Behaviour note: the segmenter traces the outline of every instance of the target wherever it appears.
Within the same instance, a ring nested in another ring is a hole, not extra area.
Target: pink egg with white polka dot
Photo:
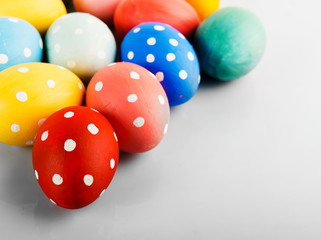
[[[86,104],[102,113],[110,122],[114,128],[118,138],[120,150],[133,153],[145,152],[154,148],[160,143],[167,131],[168,127],[170,113],[168,100],[165,92],[155,75],[146,69],[133,63],[120,62],[105,67],[96,73],[90,82],[88,86],[86,98]]]
[[[35,140],[33,152],[33,163],[35,175],[42,189],[51,202],[64,208],[73,209],[83,208],[93,202],[103,194],[112,180],[116,170],[118,162],[119,154],[118,140],[113,128],[106,118],[101,114],[95,110],[88,107],[78,106],[61,109],[49,117],[42,125]]]

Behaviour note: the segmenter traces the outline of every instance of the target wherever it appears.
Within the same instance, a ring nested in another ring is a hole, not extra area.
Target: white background
[[[0,144],[0,239],[6,240],[17,239],[116,239],[144,240],[171,239],[260,240],[321,240],[321,43],[321,17],[319,0],[277,0],[221,0],[221,6],[240,6],[254,11],[265,23],[268,40],[265,55],[257,68],[245,77],[226,84],[203,82],[195,97],[189,102],[172,110],[170,126],[167,135],[159,146],[148,153],[132,155],[121,154],[120,162],[114,179],[104,195],[90,206],[79,210],[66,210],[52,204],[42,192],[35,178],[32,165],[31,148],[15,147]]]

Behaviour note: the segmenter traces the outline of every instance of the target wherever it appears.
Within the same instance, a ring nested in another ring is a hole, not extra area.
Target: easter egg
[[[39,62],[42,60],[43,44],[41,37],[38,31],[29,23],[21,19],[13,17],[0,17],[0,72],[5,69],[14,65],[30,62]]]
[[[103,194],[113,178],[118,164],[119,151],[117,139],[114,131],[111,125],[103,115],[94,110],[87,107],[75,106],[61,109],[50,116],[43,124],[40,128],[36,138],[33,150],[33,165],[36,178],[42,189],[48,198],[54,203],[64,208],[75,209],[86,206],[93,202]]]
[[[171,106],[178,105],[186,102],[192,98],[196,92],[198,88],[200,80],[200,69],[197,56],[193,48],[187,39],[179,32],[177,30],[166,24],[150,22],[141,24],[129,32],[124,39],[121,46],[121,57],[122,61],[131,62],[139,65],[149,70],[156,75],[164,88]]]
[[[194,32],[200,23],[200,19],[194,9],[186,1],[180,0],[138,0],[134,1],[130,0],[124,0],[119,3],[114,16],[114,22],[117,33],[122,38],[134,27],[139,24],[146,22],[158,22],[165,23],[170,25],[179,31],[184,35],[190,37]]]
[[[118,4],[121,1],[119,0],[73,0],[74,8],[75,6],[76,11],[81,12],[86,12],[91,14],[97,17],[108,24],[113,24],[113,19],[114,13]]]
[[[20,18],[25,20],[33,25],[41,34],[45,34],[50,25],[58,18],[67,13],[64,5],[61,0],[2,0],[0,2],[0,16],[10,16]]]
[[[196,11],[198,14],[201,20],[203,20],[213,13],[214,12],[219,9],[219,0],[186,0]]]
[[[67,106],[82,105],[85,89],[80,79],[73,73],[66,69],[56,65],[45,63],[24,63],[26,64],[15,65],[0,72],[0,141],[7,144],[22,146],[32,145],[37,132],[40,126],[46,118],[59,109]]]
[[[255,68],[262,56],[265,48],[266,38],[264,27],[262,23],[256,15],[249,11],[241,8],[233,7],[228,7],[217,11],[210,16],[201,24],[196,33],[194,46],[198,55],[201,67],[203,71],[212,77],[220,80],[227,81],[242,77]]]
[[[158,145],[167,131],[169,119],[169,106],[166,94],[161,85],[153,74],[144,68],[132,63],[121,62],[105,67],[96,73],[88,85],[86,97],[86,105],[97,110],[105,116],[110,122],[114,128],[118,138],[120,150],[127,152],[134,153],[145,152],[152,149]]]
[[[112,33],[106,24],[97,18],[87,13],[70,13],[58,19],[52,24],[47,33],[46,38],[48,58],[49,62],[63,66],[74,72],[78,76],[85,82],[87,83],[94,74],[100,69],[110,63],[114,62],[116,54],[116,44]]]

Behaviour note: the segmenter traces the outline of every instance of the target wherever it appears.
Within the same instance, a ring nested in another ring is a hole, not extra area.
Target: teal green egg
[[[227,7],[215,12],[202,22],[196,33],[194,45],[199,59],[202,71],[214,78],[224,81],[230,81],[242,77],[254,69],[262,57],[266,43],[266,35],[264,27],[262,23],[258,17],[250,11],[236,7]]]

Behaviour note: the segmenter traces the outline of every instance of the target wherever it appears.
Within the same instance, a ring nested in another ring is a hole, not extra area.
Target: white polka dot
[[[158,31],[162,31],[165,30],[165,27],[160,25],[156,25],[155,24],[154,29]]]
[[[70,68],[74,68],[76,65],[75,61],[71,60],[67,61],[67,66]]]
[[[26,145],[33,145],[34,141],[30,140],[26,142]]]
[[[79,81],[78,86],[81,91],[83,88],[83,86]]]
[[[195,58],[193,53],[192,52],[188,52],[188,59],[191,61],[193,61]]]
[[[11,17],[7,19],[9,20],[9,21],[14,23],[18,23],[20,21],[16,18]]]
[[[47,131],[43,132],[43,134],[41,136],[41,141],[45,141],[48,137],[49,133],[48,135],[48,131]]]
[[[83,34],[84,30],[80,28],[77,28],[75,31],[76,36],[77,35],[79,35]]]
[[[57,25],[59,26],[54,27],[53,32],[52,30],[53,34],[56,34],[61,28],[61,26]]]
[[[85,175],[83,180],[85,184],[85,185],[90,186],[92,185],[94,180],[92,175],[86,174],[88,175]]]
[[[137,101],[138,98],[136,94],[132,94],[127,97],[128,102],[129,102],[133,103]]]
[[[178,33],[178,35],[180,38],[185,39],[185,37],[182,33]]]
[[[41,38],[39,40],[39,46],[42,50],[43,48],[43,42]]]
[[[140,75],[136,72],[132,71],[131,73],[130,71],[130,77],[133,79],[140,79]]]
[[[143,117],[139,117],[135,119],[133,123],[136,127],[140,128],[141,127],[145,124],[145,121]]]
[[[165,99],[162,95],[158,95],[159,102],[163,105],[164,103],[165,105]]]
[[[36,179],[39,180],[39,176],[37,170],[34,171]]]
[[[185,80],[188,76],[187,72],[185,70],[181,70],[179,73],[179,77],[183,80]]]
[[[66,68],[62,66],[59,66],[57,67],[63,70],[66,70]]]
[[[116,142],[118,142],[118,139],[116,133],[115,132],[113,133],[115,138]]]
[[[111,169],[114,169],[115,165],[115,160],[112,158],[111,157],[110,164]]]
[[[32,53],[30,48],[25,48],[24,51],[24,56],[28,58],[30,57]]]
[[[26,92],[19,92],[16,94],[16,98],[21,102],[26,102],[28,100],[28,96],[27,96]]]
[[[156,44],[156,39],[153,37],[152,37],[148,39],[147,42],[148,45],[152,45],[151,46]]]
[[[170,39],[169,42],[171,45],[177,47],[178,45],[178,41],[175,39]]]
[[[155,56],[152,54],[148,54],[146,58],[146,61],[150,63],[153,63],[155,60]]]
[[[95,23],[95,20],[93,19],[88,19],[88,22],[91,23]]]
[[[9,60],[7,55],[5,54],[0,54],[0,64],[6,64],[8,61]]]
[[[167,61],[171,61],[170,62],[175,60],[176,58],[175,54],[171,53],[169,53],[169,55],[168,53],[166,57]]]
[[[100,193],[100,197],[103,195],[106,189],[105,189]]]
[[[53,80],[49,80],[48,79],[47,84],[50,88],[54,88],[55,86],[55,81]]]
[[[70,152],[72,152],[76,147],[76,142],[74,140],[70,139],[69,139],[65,141],[64,146],[65,151]]]
[[[70,111],[68,113],[67,111],[64,115],[65,118],[70,118],[74,116],[74,112]]]
[[[61,185],[63,181],[63,177],[62,179],[61,175],[57,174],[54,174],[52,178],[53,183],[56,185]]]
[[[113,36],[107,33],[105,33],[104,36],[105,39],[108,40],[113,40],[112,37]]]
[[[42,126],[42,125],[45,121],[46,119],[44,117],[42,120],[41,118],[38,122],[38,126]]]
[[[25,73],[29,71],[30,70],[26,67],[22,67],[18,68],[18,71],[22,73]]]
[[[99,51],[97,54],[98,58],[103,59],[107,58],[106,57],[106,55],[105,51],[101,51],[103,50]]]
[[[11,127],[11,131],[15,133],[19,132],[20,130],[20,126],[17,124],[12,124]]]
[[[54,47],[55,52],[58,53],[61,51],[61,47],[60,44],[55,44]]]
[[[164,136],[167,132],[168,128],[168,124],[166,124],[164,128]]]
[[[56,204],[52,199],[49,199],[55,206]]]
[[[99,131],[99,129],[93,124],[89,124],[87,127],[88,130],[91,134],[96,135]]]
[[[98,92],[102,90],[103,86],[103,82],[100,81],[96,83],[95,86],[95,90]]]
[[[134,33],[138,33],[141,29],[138,27],[139,28],[135,28],[133,31]]]
[[[162,72],[158,72],[157,71],[156,76],[159,81],[163,81],[164,79],[164,73]]]
[[[134,57],[134,52],[130,51],[131,52],[128,52],[127,56],[129,60],[132,60]]]

